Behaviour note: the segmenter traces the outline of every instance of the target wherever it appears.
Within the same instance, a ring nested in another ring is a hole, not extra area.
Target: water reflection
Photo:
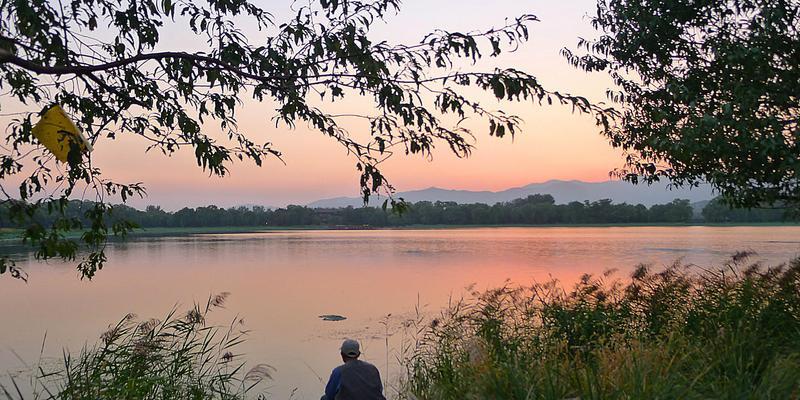
[[[508,279],[519,283],[556,278],[566,283],[576,280],[582,273],[617,268],[624,273],[640,262],[666,264],[680,258],[703,266],[718,263],[737,250],[756,250],[761,260],[777,263],[798,255],[799,227],[629,227],[625,228],[505,228],[449,230],[343,231],[304,231],[249,234],[204,235],[173,238],[146,238],[110,245],[108,266],[91,282],[79,280],[73,266],[57,263],[39,264],[23,256],[19,262],[30,273],[30,284],[0,278],[1,307],[0,312],[0,369],[17,368],[20,364],[9,348],[26,360],[36,360],[44,333],[48,332],[47,354],[59,355],[62,346],[77,351],[86,341],[93,342],[107,326],[131,311],[143,318],[162,317],[173,305],[204,301],[211,293],[232,292],[226,311],[218,315],[222,322],[241,315],[252,332],[244,349],[249,360],[268,363],[278,368],[272,390],[275,398],[285,398],[298,386],[297,398],[317,398],[324,387],[318,376],[325,378],[337,361],[337,347],[343,337],[357,337],[364,342],[364,358],[387,371],[387,359],[383,336],[392,333],[388,363],[389,375],[398,369],[394,359],[404,337],[405,322],[415,318],[415,305],[425,312],[435,312],[451,298],[463,295],[465,286],[475,282],[477,290],[499,285]],[[317,317],[328,314],[345,315],[346,321],[324,321]]]

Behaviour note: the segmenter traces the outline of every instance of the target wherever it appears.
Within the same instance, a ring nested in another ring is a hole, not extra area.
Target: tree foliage
[[[627,163],[615,173],[627,180],[651,182],[666,178],[679,185],[692,185],[703,181],[711,183],[730,205],[752,207],[779,203],[792,208],[800,207],[800,127],[800,2],[793,0],[730,0],[718,1],[696,0],[599,0],[592,24],[603,33],[597,40],[580,40],[579,47],[587,53],[582,55],[566,49],[562,52],[572,64],[588,71],[608,71],[618,87],[607,94],[619,107],[621,114],[618,122],[605,132],[613,145],[628,151]]]
[[[796,221],[797,214],[787,214],[787,210],[779,207],[773,208],[754,208],[750,209],[742,208],[732,208],[721,199],[717,198],[710,201],[702,210],[702,214],[704,221],[711,223],[759,223]]]
[[[148,148],[168,155],[184,148],[193,150],[199,167],[212,174],[225,176],[232,161],[248,159],[260,166],[266,157],[280,157],[280,151],[268,143],[256,143],[252,134],[239,129],[236,112],[249,97],[272,110],[272,122],[285,126],[305,125],[339,142],[356,160],[363,197],[393,190],[380,170],[380,163],[394,152],[429,156],[436,145],[444,145],[460,157],[470,155],[472,130],[461,122],[468,117],[482,120],[489,135],[500,137],[516,134],[520,119],[486,107],[470,95],[472,88],[482,89],[498,100],[566,103],[583,112],[593,112],[599,124],[608,124],[607,112],[580,98],[546,90],[533,75],[514,69],[477,70],[476,61],[515,49],[529,38],[528,26],[537,20],[534,15],[523,15],[497,28],[468,32],[435,31],[413,44],[397,44],[373,40],[370,31],[374,24],[399,10],[399,0],[324,0],[293,4],[294,16],[281,23],[269,12],[246,0],[124,0],[20,1],[0,0],[0,86],[4,103],[13,98],[23,105],[7,129],[6,145],[0,157],[0,184],[7,184],[12,176],[23,174],[18,192],[3,187],[4,202],[11,204],[12,218],[26,228],[23,238],[38,248],[37,257],[75,259],[82,245],[87,250],[78,267],[83,277],[92,277],[105,259],[101,250],[110,234],[124,235],[133,225],[110,223],[108,197],[144,196],[143,183],[120,183],[104,177],[88,156],[73,153],[63,169],[37,143],[30,133],[40,114],[55,103],[63,106],[92,143],[131,134],[149,140]],[[372,103],[372,113],[342,115],[328,111],[330,104],[346,97],[363,98]],[[64,215],[68,199],[89,188],[97,197],[82,219]],[[187,49],[164,49],[163,36],[177,32],[185,37]],[[49,228],[32,218],[42,208],[59,216]],[[351,134],[351,118],[369,127],[364,135]],[[84,230],[80,242],[71,241],[65,234],[72,230]],[[258,33],[244,32],[249,25]]]

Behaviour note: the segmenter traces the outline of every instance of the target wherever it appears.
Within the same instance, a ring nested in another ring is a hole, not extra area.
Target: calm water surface
[[[554,278],[570,284],[585,272],[599,273],[610,268],[618,268],[622,277],[638,263],[669,264],[678,259],[705,266],[717,264],[739,249],[759,252],[755,259],[774,265],[800,255],[800,227],[761,227],[488,228],[441,230],[305,231],[246,234],[202,235],[173,238],[148,238],[110,245],[108,266],[91,282],[78,280],[73,266],[59,263],[42,264],[23,258],[20,263],[30,274],[29,284],[0,278],[0,371],[23,369],[24,365],[17,356],[28,362],[36,361],[43,336],[47,331],[46,355],[59,356],[63,347],[76,351],[86,343],[94,343],[108,325],[133,312],[142,318],[161,317],[175,305],[189,306],[195,301],[204,302],[211,293],[232,292],[225,309],[218,313],[221,322],[240,315],[251,332],[243,348],[247,361],[268,363],[277,368],[270,390],[274,398],[285,399],[295,390],[294,398],[318,399],[328,374],[338,362],[338,345],[344,336],[362,339],[365,358],[379,366],[383,374],[395,375],[399,369],[395,360],[402,343],[409,339],[400,327],[403,320],[414,316],[417,305],[424,313],[434,314],[452,298],[459,298],[470,283],[480,290],[503,284],[507,279],[522,284]],[[317,316],[321,314],[342,314],[348,319],[338,322],[323,322]],[[383,321],[388,313],[390,339],[388,362]]]

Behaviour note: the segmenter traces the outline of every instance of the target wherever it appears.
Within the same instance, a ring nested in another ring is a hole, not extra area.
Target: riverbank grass
[[[646,266],[640,266],[629,280],[614,280],[612,272],[600,277],[586,276],[575,286],[565,291],[556,281],[524,288],[506,287],[478,294],[472,300],[458,302],[422,330],[405,361],[407,373],[401,384],[401,396],[408,399],[666,399],[800,399],[800,259],[772,269],[745,263],[747,254],[739,254],[718,270],[702,270],[677,264],[655,274]]]
[[[138,320],[135,315],[129,314],[102,334],[97,344],[84,347],[80,353],[73,355],[65,351],[62,364],[58,366],[38,365],[31,372],[28,382],[21,382],[11,374],[6,382],[0,381],[0,397],[9,400],[44,399],[74,400],[81,399],[209,399],[234,400],[265,397],[261,384],[270,379],[273,368],[265,364],[258,364],[246,369],[240,355],[236,352],[247,332],[242,329],[242,322],[238,319],[226,326],[213,325],[208,320],[210,312],[224,305],[227,293],[208,298],[207,304],[198,304],[183,314],[174,310],[163,319]]]

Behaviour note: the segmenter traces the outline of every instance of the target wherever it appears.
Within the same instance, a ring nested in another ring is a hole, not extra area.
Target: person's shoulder
[[[373,369],[377,369],[377,367],[371,363],[366,361],[361,360],[357,360],[360,361],[362,367],[365,368]]]

